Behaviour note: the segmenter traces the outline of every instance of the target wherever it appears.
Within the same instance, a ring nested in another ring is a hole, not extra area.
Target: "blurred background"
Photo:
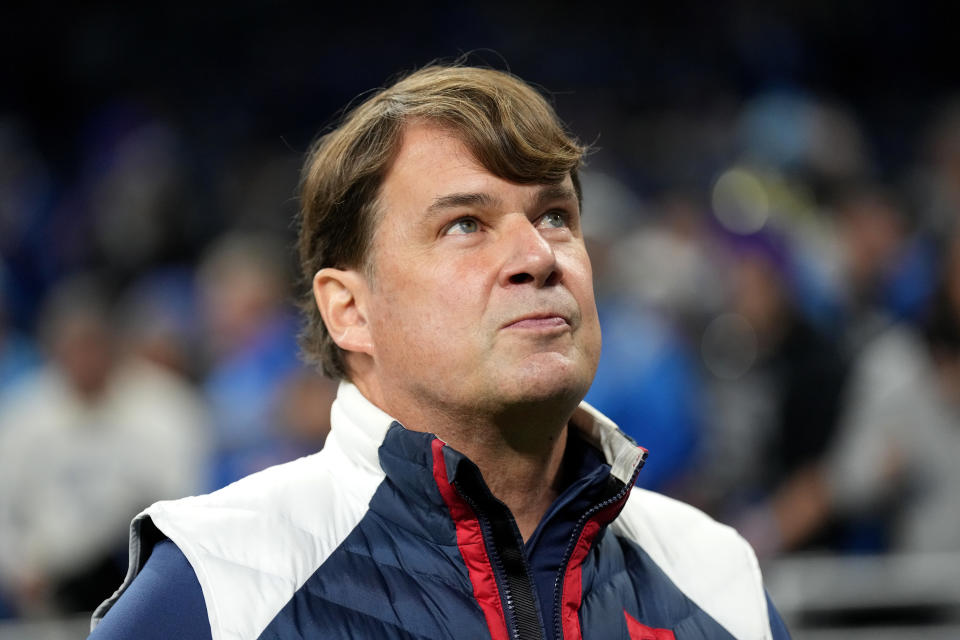
[[[798,638],[960,637],[960,139],[960,77],[956,69],[956,25],[946,2],[674,2],[629,8],[598,3],[367,6],[284,3],[29,3],[0,13],[0,638],[82,638],[89,611],[117,587],[126,568],[126,530],[130,517],[154,500],[212,490],[254,470],[322,448],[334,386],[298,362],[293,297],[301,293],[292,252],[298,174],[304,151],[350,101],[406,70],[470,52],[469,61],[510,70],[547,91],[572,132],[595,148],[584,171],[584,222],[594,260],[605,350],[590,400],[652,452],[638,483],[687,500],[737,528],[758,550],[772,596]]]

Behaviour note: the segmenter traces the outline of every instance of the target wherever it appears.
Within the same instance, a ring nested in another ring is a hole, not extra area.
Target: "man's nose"
[[[534,225],[535,224],[525,218],[511,226],[505,234],[504,240],[506,256],[500,275],[500,286],[524,284],[532,284],[537,287],[550,286],[559,282],[561,275],[554,248]]]

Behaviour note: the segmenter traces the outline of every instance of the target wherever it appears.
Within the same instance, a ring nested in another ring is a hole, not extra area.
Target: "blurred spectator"
[[[298,322],[288,303],[288,253],[276,238],[264,235],[233,233],[222,238],[213,245],[202,261],[198,274],[200,307],[204,318],[205,343],[211,363],[204,387],[213,411],[216,430],[216,445],[212,484],[222,486],[248,474],[290,458],[289,443],[279,422],[289,390],[286,385],[304,374],[305,368],[299,359],[296,338]]]
[[[673,194],[661,199],[651,221],[643,227],[619,230],[608,241],[606,266],[602,273],[606,286],[600,288],[600,298],[608,292],[634,300],[660,313],[684,330],[693,330],[723,305],[725,291],[715,252],[699,207],[689,195]]]
[[[851,189],[840,196],[836,207],[838,248],[842,263],[841,269],[842,289],[841,312],[845,346],[854,354],[895,318],[895,311],[889,303],[890,292],[898,274],[898,267],[904,263],[909,249],[909,226],[904,210],[890,193],[878,186],[864,186]]]
[[[761,557],[802,541],[793,538],[793,519],[808,508],[804,501],[805,488],[831,441],[839,415],[846,370],[838,345],[822,334],[799,313],[791,292],[792,257],[782,238],[768,233],[731,237],[733,252],[730,271],[732,296],[730,312],[715,319],[704,332],[703,349],[705,363],[712,374],[709,390],[709,434],[694,496],[719,518],[732,522],[752,542]]]
[[[189,170],[190,155],[178,123],[168,118],[155,115],[140,103],[120,101],[109,105],[91,121],[86,132],[85,167],[79,187],[80,212],[69,206],[60,216],[82,216],[88,219],[93,235],[88,241],[113,271],[125,274],[135,273],[160,261],[183,257],[181,252],[194,248],[207,220],[197,212],[199,202]]]
[[[914,196],[921,206],[921,227],[942,238],[947,238],[955,231],[957,224],[957,213],[960,209],[960,96],[955,96],[944,104],[926,133],[922,161],[912,176],[916,192]]]
[[[651,454],[637,481],[640,486],[668,492],[676,491],[691,469],[703,429],[702,385],[699,367],[685,332],[717,297],[719,289],[709,287],[714,275],[701,245],[699,215],[694,205],[684,196],[672,196],[659,203],[657,220],[631,230],[631,222],[638,222],[639,202],[610,200],[621,189],[610,188],[609,181],[596,185],[596,177],[586,173],[586,185],[605,187],[599,205],[588,200],[585,221],[598,288],[598,307],[603,335],[603,347],[596,377],[586,398]],[[605,207],[595,213],[593,206]]]
[[[57,286],[42,314],[42,333],[51,361],[9,394],[0,410],[0,585],[22,615],[89,611],[125,574],[125,536],[120,535],[134,514],[154,500],[188,495],[199,489],[207,436],[205,411],[197,393],[181,379],[144,361],[129,358],[116,350],[114,329],[106,296],[93,280],[76,279]]]
[[[122,299],[119,311],[119,321],[126,348],[131,354],[168,369],[179,375],[192,380],[199,380],[203,363],[200,355],[201,329],[198,323],[193,271],[185,268],[165,268],[150,271],[129,286]]]
[[[287,460],[314,453],[323,447],[330,430],[330,409],[336,395],[337,383],[314,370],[304,370],[287,379],[277,403],[277,414],[275,418],[275,428],[278,435],[277,457]]]
[[[606,299],[599,304],[603,341],[603,350],[594,382],[585,400],[599,409],[639,444],[650,451],[650,456],[636,482],[642,487],[671,492],[689,471],[702,429],[701,385],[696,363],[681,336],[657,314],[628,300]]]
[[[863,185],[848,189],[839,195],[836,206],[837,230],[837,248],[841,261],[840,276],[840,320],[844,346],[852,355],[895,320],[917,320],[929,299],[936,276],[933,247],[924,236],[913,234],[912,223],[903,205],[891,190],[878,185]]]
[[[960,551],[960,468],[955,459],[960,448],[960,236],[955,236],[943,266],[942,278],[924,328],[920,335],[904,325],[889,327],[864,349],[857,361],[840,438],[826,471],[826,496],[831,508],[845,517],[880,517],[887,527],[889,546],[900,551]]]

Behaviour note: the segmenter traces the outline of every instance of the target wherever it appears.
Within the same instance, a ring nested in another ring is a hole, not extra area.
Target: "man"
[[[432,67],[416,72],[358,106],[314,148],[304,171],[299,248],[304,272],[313,282],[304,347],[329,375],[342,377],[326,447],[315,455],[256,474],[212,495],[153,505],[133,523],[130,573],[123,588],[96,612],[94,638],[584,638],[779,638],[787,635],[765,595],[754,554],[740,537],[687,506],[632,488],[646,453],[581,400],[590,386],[600,353],[600,334],[580,220],[579,162],[585,150],[568,137],[546,100],[518,79],[500,72],[466,67]]]

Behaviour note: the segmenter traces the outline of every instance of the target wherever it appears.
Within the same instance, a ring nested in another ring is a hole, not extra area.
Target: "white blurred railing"
[[[0,621],[0,640],[81,640],[89,636],[90,617],[85,615],[59,619],[19,621]]]
[[[764,568],[768,591],[796,640],[871,639],[903,638],[960,639],[960,554],[893,554],[880,556],[842,556],[796,555],[776,560]]]

